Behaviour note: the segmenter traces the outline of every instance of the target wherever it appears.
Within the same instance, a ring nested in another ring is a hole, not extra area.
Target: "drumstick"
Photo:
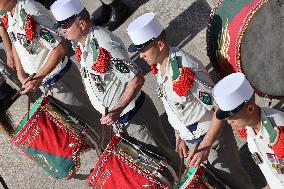
[[[199,146],[200,142],[197,142],[191,154],[190,155],[189,162],[188,163],[190,163],[190,161],[191,161]],[[186,173],[187,173],[190,167],[188,165],[187,168],[185,172]],[[186,177],[186,174],[185,175]]]
[[[180,166],[179,172],[178,183],[178,188],[180,188],[180,183],[182,175],[182,171],[184,162],[184,157],[181,157]]]
[[[14,100],[20,93],[20,92],[24,90],[24,88],[20,88],[14,95],[11,99],[12,100]],[[30,81],[32,80],[32,79],[36,74],[37,73],[32,73],[34,74],[30,75],[24,84],[25,84]]]
[[[105,135],[105,125],[103,125],[101,137],[102,137],[101,140],[101,147],[103,150],[104,145]],[[104,115],[107,115],[108,113],[108,107],[105,107],[105,110]]]
[[[195,145],[193,150],[191,154],[190,155],[189,161],[191,161],[199,146],[200,142],[197,142],[196,145]]]

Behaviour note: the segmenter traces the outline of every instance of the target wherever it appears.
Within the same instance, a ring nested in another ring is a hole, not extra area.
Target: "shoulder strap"
[[[180,74],[180,69],[179,69],[182,64],[179,65],[178,62],[176,55],[176,53],[175,53],[173,58],[170,59],[170,61],[173,73],[173,78],[171,79],[175,80],[179,77],[181,73]],[[203,81],[198,78],[197,79],[197,74],[195,74],[196,78],[195,76],[194,81],[198,83],[199,84],[204,85],[206,87],[211,89],[212,88],[214,87],[210,85]],[[187,67],[191,69],[189,70],[195,70],[191,67]]]
[[[266,112],[263,110],[266,116],[263,118],[262,119],[262,124],[266,130],[268,132],[269,136],[270,143],[273,143],[277,137],[277,135],[278,135],[276,130],[275,130],[273,125],[267,116]]]
[[[170,61],[173,73],[173,78],[171,79],[175,80],[180,76],[180,72],[179,67],[176,56],[176,52],[174,56],[174,57],[170,59]]]

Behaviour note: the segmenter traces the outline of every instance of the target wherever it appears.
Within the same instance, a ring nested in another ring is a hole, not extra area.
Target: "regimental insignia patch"
[[[199,91],[199,98],[204,104],[208,105],[212,105],[213,104],[212,99],[212,98],[209,94],[205,92]]]
[[[115,68],[122,73],[129,73],[130,72],[129,69],[125,63],[121,62],[117,62],[115,65]]]
[[[40,36],[45,40],[50,43],[54,43],[55,41],[54,37],[53,36],[50,31],[44,28],[45,29],[41,29],[40,32]]]

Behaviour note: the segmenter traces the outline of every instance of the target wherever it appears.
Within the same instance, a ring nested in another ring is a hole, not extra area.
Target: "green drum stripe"
[[[69,172],[74,168],[74,166],[72,158],[63,157],[47,153],[43,151],[36,149],[33,148],[29,146],[23,145],[20,146],[31,156],[34,161],[38,163],[40,167],[41,167],[50,175],[58,179],[63,179],[68,176]]]
[[[196,173],[197,169],[198,168],[190,167],[185,176],[182,176],[180,183],[180,187],[181,185],[180,189],[181,187],[182,188],[186,180],[190,178],[192,175]],[[176,183],[173,187],[173,189],[178,189],[180,188],[178,187]]]
[[[28,116],[27,114],[25,117],[20,123],[17,129],[13,135],[16,136],[17,134],[23,127],[27,122],[29,117],[30,117],[35,113],[37,109],[40,105],[43,99],[43,97],[40,97],[34,104],[31,108]]]
[[[233,0],[231,1],[227,0],[223,0],[223,1],[220,6],[217,10],[214,16],[215,18],[217,14],[219,16],[223,19],[226,18],[226,20],[222,20],[222,27],[224,27],[226,23],[227,19],[229,24],[231,21],[237,14],[239,12],[245,7],[254,1],[250,0]],[[213,26],[214,24],[215,19],[213,17]]]
[[[213,65],[214,66],[218,66],[217,62],[216,61],[217,57],[216,56],[216,52],[219,47],[218,42],[220,36],[219,36],[222,30],[225,26],[227,24],[229,24],[240,11],[253,2],[253,0],[221,0],[217,2],[221,3],[217,6],[213,16],[212,16],[209,27],[207,33],[208,42],[207,40],[208,49],[208,53],[210,60]]]

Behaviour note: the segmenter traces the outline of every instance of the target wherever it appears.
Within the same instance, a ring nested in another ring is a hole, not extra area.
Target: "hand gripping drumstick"
[[[178,186],[179,188],[181,183],[180,182],[182,178],[182,170],[184,162],[184,157],[181,158],[179,173],[178,182]],[[199,146],[200,142],[196,143],[196,144],[191,154],[190,155],[189,164],[190,162],[197,150]],[[184,176],[186,176],[186,174],[188,171],[190,167],[188,165],[187,168],[184,173],[185,173]]]
[[[197,142],[191,154],[190,155],[189,162],[187,163],[190,163],[198,148],[200,144],[200,142]],[[187,168],[185,172],[186,173],[187,173],[190,167],[188,165]]]
[[[20,93],[20,92],[24,90],[24,88],[20,88],[11,99],[12,100],[14,100]],[[34,74],[30,75],[24,84],[25,84],[33,79],[33,78],[36,74],[37,73],[32,73]]]

